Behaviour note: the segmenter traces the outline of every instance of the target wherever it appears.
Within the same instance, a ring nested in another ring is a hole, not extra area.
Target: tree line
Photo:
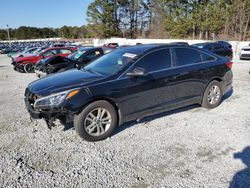
[[[22,26],[16,29],[9,29],[10,34],[10,38],[13,40],[26,39],[48,38],[52,38],[59,37],[71,39],[84,38],[89,38],[94,37],[89,30],[88,26],[74,27],[68,26],[64,26],[60,28],[40,28],[32,27]],[[0,40],[8,40],[7,30],[5,29],[0,29]]]
[[[153,38],[178,38],[201,39],[214,39],[219,38],[235,40],[245,40],[250,37],[249,29],[250,7],[250,0],[168,0],[96,0],[89,5],[87,13],[89,25],[90,28],[95,37],[100,37],[104,38],[114,36],[121,36],[131,38],[138,38],[142,37]]]
[[[191,39],[217,39],[240,40],[245,40],[250,39],[249,23],[250,15],[250,0],[95,0],[88,5],[87,16],[87,25],[80,27],[76,27],[64,26],[60,28],[39,28],[22,26],[16,29],[10,29],[10,35],[12,39],[49,38],[53,37],[74,38],[102,38],[115,37],[138,38],[168,38]],[[7,32],[3,28],[0,32],[0,39],[7,39]]]

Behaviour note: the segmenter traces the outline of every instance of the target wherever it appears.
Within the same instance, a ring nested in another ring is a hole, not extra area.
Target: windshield
[[[94,61],[85,67],[83,68],[86,70],[91,72],[95,72],[101,74],[105,74],[109,75],[113,74],[118,71],[127,64],[131,62],[138,54],[130,53],[125,52],[127,51],[122,50],[118,50],[111,53],[105,55]]]
[[[73,53],[68,56],[68,58],[72,60],[76,60],[80,58],[86,51],[78,51],[74,53]]]
[[[35,55],[39,55],[42,50],[43,50],[43,48],[39,48],[32,53]]]

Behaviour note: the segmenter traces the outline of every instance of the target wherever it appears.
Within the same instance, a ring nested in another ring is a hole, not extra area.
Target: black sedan
[[[147,116],[193,104],[200,104],[206,108],[215,108],[221,103],[223,95],[232,90],[232,63],[226,59],[208,51],[188,46],[172,45],[142,45],[118,49],[97,59],[88,65],[81,69],[75,69],[52,75],[33,82],[26,88],[25,95],[25,103],[32,118],[44,118],[49,124],[56,119],[67,122],[74,122],[74,126],[77,133],[84,139],[90,141],[95,141],[102,140],[112,135],[116,127],[126,122],[137,119],[141,119]]]
[[[102,48],[94,47],[83,47],[85,48],[81,48],[76,52],[72,54],[71,54],[67,57],[55,56],[45,59],[43,59],[37,63],[35,68],[35,72],[38,77],[42,77],[52,73],[61,72],[74,68],[79,68],[98,58],[104,54],[104,52]]]
[[[216,42],[209,42],[193,44],[192,46],[193,46],[204,49],[208,50],[218,55],[228,58],[230,60],[232,60],[233,56],[232,46],[227,42],[223,41],[218,41]]]

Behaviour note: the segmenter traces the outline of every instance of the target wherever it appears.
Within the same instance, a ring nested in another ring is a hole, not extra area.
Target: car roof
[[[171,43],[154,43],[152,44],[143,44],[131,46],[129,46],[118,49],[116,50],[123,51],[126,53],[133,53],[142,54],[147,53],[151,51],[164,48],[177,47],[190,48],[194,48],[186,45]],[[196,49],[195,47],[194,49]]]
[[[77,50],[82,51],[87,51],[92,50],[103,49],[100,47],[82,47]]]
[[[76,49],[73,47],[50,47],[48,48],[45,49],[47,50],[60,49]]]

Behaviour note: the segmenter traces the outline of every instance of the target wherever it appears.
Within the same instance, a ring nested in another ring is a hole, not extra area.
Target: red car
[[[12,63],[14,67],[14,71],[15,70],[22,72],[31,73],[29,72],[34,72],[34,65],[39,61],[42,59],[50,57],[57,55],[58,56],[66,57],[70,54],[76,51],[77,51],[77,49],[73,47],[54,47],[50,48],[47,48],[36,54],[30,56],[18,57],[14,59]]]

